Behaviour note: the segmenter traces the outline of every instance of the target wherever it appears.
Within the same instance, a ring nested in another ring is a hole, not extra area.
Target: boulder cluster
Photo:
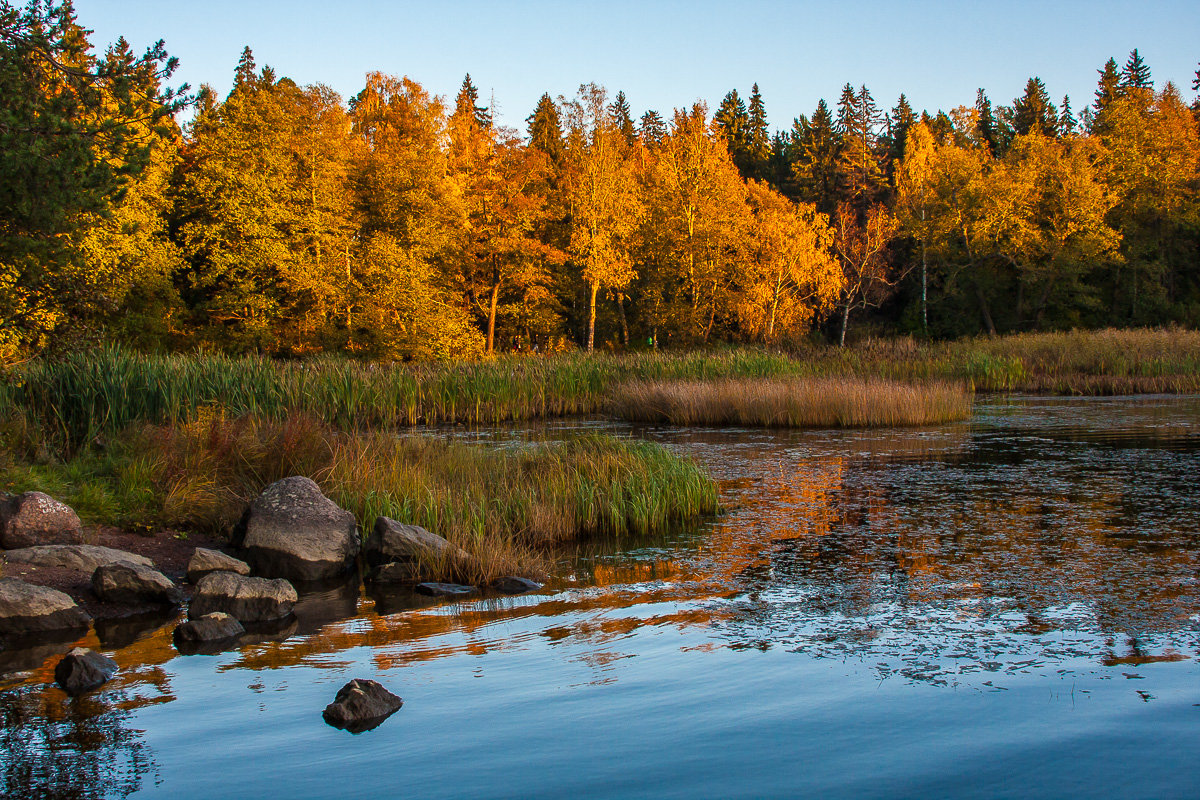
[[[442,598],[463,598],[478,594],[482,588],[467,582],[481,571],[469,553],[424,528],[380,517],[363,545],[354,515],[326,497],[311,479],[291,476],[270,485],[249,505],[230,542],[241,558],[215,550],[196,547],[186,567],[190,592],[157,569],[151,559],[129,552],[84,543],[80,517],[67,505],[38,491],[7,498],[0,493],[0,559],[8,563],[73,570],[91,575],[91,592],[101,603],[143,611],[148,607],[170,610],[187,602],[187,618],[173,633],[180,652],[216,652],[235,645],[250,627],[288,620],[299,598],[294,581],[302,584],[343,577],[363,561],[368,583],[406,585],[419,594]],[[64,592],[12,578],[0,578],[0,649],[30,637],[51,636],[79,638],[92,620],[88,612]],[[355,680],[345,685],[323,714],[329,724],[358,733],[376,726],[399,708],[403,701],[372,680]],[[55,669],[55,681],[70,694],[82,694],[101,686],[117,673],[119,665],[105,656],[77,646],[64,656]],[[510,575],[486,587],[495,592],[515,594],[537,590],[541,584]],[[465,582],[451,583],[431,579],[444,576]]]

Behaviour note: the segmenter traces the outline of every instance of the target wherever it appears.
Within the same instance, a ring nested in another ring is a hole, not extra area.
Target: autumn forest
[[[0,362],[106,341],[150,351],[196,350],[281,355],[340,353],[385,360],[461,358],[489,352],[665,348],[729,342],[781,345],[817,338],[837,344],[868,334],[900,333],[929,338],[1112,326],[1197,325],[1200,315],[1200,105],[1174,84],[1157,85],[1138,51],[1098,66],[1096,91],[1079,110],[1031,76],[1021,97],[995,103],[983,88],[955,109],[917,112],[902,94],[890,107],[863,84],[804,113],[769,111],[757,87],[731,91],[712,108],[701,102],[640,114],[623,94],[588,82],[571,97],[543,95],[520,130],[500,126],[468,74],[454,99],[433,96],[412,78],[371,72],[357,95],[345,99],[323,85],[300,86],[242,52],[229,95],[169,85],[175,65],[161,45],[137,56],[123,39],[99,53],[68,6],[44,11],[4,6],[0,18]]]

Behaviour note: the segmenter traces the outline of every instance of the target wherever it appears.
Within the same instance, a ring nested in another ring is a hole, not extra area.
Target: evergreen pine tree
[[[1023,96],[1013,101],[1013,127],[1017,135],[1025,135],[1035,133],[1052,137],[1057,135],[1059,124],[1058,111],[1050,101],[1044,84],[1037,76],[1029,78]]]
[[[1099,78],[1098,85],[1095,95],[1095,100],[1093,104],[1094,114],[1099,115],[1118,97],[1121,87],[1121,79],[1115,59],[1110,58],[1101,70],[1098,70]]]
[[[1150,70],[1135,48],[1131,51],[1121,74],[1120,86],[1124,89],[1142,89],[1149,90],[1153,88],[1153,83]]]
[[[666,124],[659,113],[654,110],[648,110],[641,116],[638,134],[641,143],[647,147],[654,147],[661,144],[667,132]]]
[[[548,93],[543,93],[535,109],[527,118],[529,146],[541,151],[555,164],[559,164],[562,158],[564,147],[559,109]]]
[[[857,92],[847,83],[839,100],[837,131],[841,137],[841,147],[838,160],[839,190],[842,197],[864,205],[873,202],[884,187],[884,175],[880,164],[878,131],[882,124],[883,119],[878,107],[864,84]]]
[[[720,132],[735,163],[743,174],[748,161],[749,145],[749,113],[735,88],[724,97],[713,118],[713,123]]]
[[[815,203],[820,211],[829,215],[837,206],[837,166],[842,141],[835,124],[833,116],[826,102],[821,99],[810,120],[801,117],[797,119],[793,132],[793,146],[792,171],[796,182],[797,194],[801,200]]]
[[[896,105],[887,116],[887,144],[889,168],[897,162],[903,159],[908,132],[916,120],[916,115],[903,92],[899,98]]]
[[[992,105],[983,88],[978,88],[975,105],[977,115],[977,128],[976,133],[981,142],[986,146],[990,154],[994,157],[1003,155],[1009,137],[994,112]]]
[[[1075,134],[1078,128],[1078,121],[1072,113],[1069,96],[1064,94],[1061,106],[1059,118],[1059,134],[1062,136],[1070,136]]]
[[[455,108],[457,113],[464,113],[469,110],[473,114],[476,126],[482,131],[492,127],[491,115],[488,107],[478,106],[479,93],[468,72],[464,78],[459,92],[456,98]]]
[[[235,89],[243,85],[253,85],[256,79],[256,65],[251,48],[247,45],[242,51],[235,69],[234,84]]]
[[[621,134],[627,144],[632,144],[636,139],[636,133],[630,107],[623,91],[619,91],[609,107],[610,118],[614,125]]]
[[[748,150],[748,173],[742,176],[762,179],[766,177],[768,172],[768,164],[771,154],[771,142],[768,128],[764,102],[759,90],[758,84],[754,82],[748,110],[747,146]]]

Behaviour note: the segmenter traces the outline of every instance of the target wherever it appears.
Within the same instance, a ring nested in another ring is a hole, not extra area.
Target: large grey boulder
[[[360,542],[354,516],[325,497],[313,481],[304,477],[289,477],[270,485],[250,506],[243,520],[240,545],[245,548],[246,560],[257,574],[294,580],[313,581],[337,576],[349,570],[359,552]]]
[[[1,578],[0,583],[0,635],[13,635],[18,636],[30,633],[86,628],[91,617],[67,595],[54,589],[33,585],[14,578]]]
[[[98,598],[106,602],[132,605],[143,604],[178,605],[184,600],[182,590],[160,572],[148,566],[127,562],[119,562],[100,566],[94,572],[92,578],[92,589]]]
[[[219,551],[203,548],[196,548],[187,565],[187,581],[195,585],[206,575],[212,572],[223,571],[231,572],[242,575],[250,575],[250,566],[242,561]]]
[[[0,503],[0,548],[14,549],[47,544],[71,544],[81,542],[81,521],[75,512],[67,505],[41,492],[27,492]]]
[[[245,630],[241,623],[231,615],[221,612],[213,612],[179,624],[174,633],[174,637],[177,641],[197,643],[219,641],[229,639],[243,634]]]
[[[147,557],[116,549],[100,546],[76,544],[72,545],[50,545],[29,547],[5,552],[4,557],[9,563],[24,563],[36,566],[49,567],[58,567],[91,573],[102,565],[124,562],[153,567],[153,562]]]
[[[118,669],[116,662],[100,654],[85,648],[74,648],[55,666],[55,678],[58,685],[71,695],[79,695],[97,688],[105,683],[115,675]]]
[[[323,713],[324,720],[332,726],[344,729],[354,733],[359,733],[376,727],[403,705],[403,700],[389,691],[376,681],[365,679],[353,679],[339,690],[333,703],[327,706]]]
[[[242,623],[267,621],[279,619],[289,616],[298,598],[297,592],[287,580],[246,577],[227,572],[214,572],[204,577],[197,586],[188,611],[189,619],[196,619],[214,612],[225,612]]]
[[[372,567],[390,563],[414,564],[422,574],[429,574],[447,567],[453,573],[469,564],[471,557],[467,552],[449,542],[444,538],[419,526],[406,524],[384,517],[378,517],[366,544],[364,553],[367,561]]]

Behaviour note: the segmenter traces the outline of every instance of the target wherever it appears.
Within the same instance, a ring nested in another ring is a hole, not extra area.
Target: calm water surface
[[[220,655],[179,656],[169,641],[175,618],[101,627],[83,642],[115,657],[124,669],[103,691],[73,701],[49,684],[61,648],[0,654],[0,793],[7,797],[395,797],[1014,797],[1200,797],[1200,398],[987,399],[970,424],[927,429],[860,432],[662,429],[587,423],[457,434],[506,446],[586,428],[648,438],[699,458],[721,481],[728,513],[712,522],[634,547],[597,543],[565,555],[547,588],[534,596],[438,605],[401,592],[371,597],[350,586],[304,597],[294,626]],[[319,712],[352,677],[375,678],[406,699],[404,708],[380,727],[356,736],[326,726]]]

